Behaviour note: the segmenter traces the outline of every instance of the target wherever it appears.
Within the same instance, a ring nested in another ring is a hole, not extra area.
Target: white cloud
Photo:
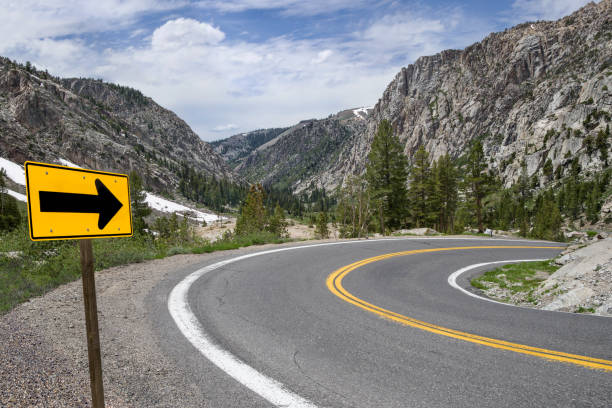
[[[235,124],[231,123],[223,125],[221,125],[217,126],[212,129],[213,132],[219,132],[232,131],[240,128],[239,127],[239,126]]]
[[[285,15],[303,15],[310,16],[336,12],[340,10],[353,9],[359,8],[365,5],[370,5],[375,2],[363,0],[310,0],[306,1],[302,0],[205,0],[199,2],[200,7],[218,10],[222,12],[240,12],[248,10],[255,10],[278,9]]]
[[[377,61],[390,61],[401,55],[407,56],[411,59],[417,58],[418,56],[432,54],[441,50],[444,45],[451,46],[448,36],[456,27],[459,21],[464,20],[461,11],[457,9],[446,13],[438,13],[438,18],[431,18],[415,13],[407,12],[384,16],[364,30],[355,34],[362,52],[367,54],[374,53],[381,58]]]
[[[543,20],[555,20],[570,14],[589,2],[589,0],[515,0],[512,6],[513,22],[517,22]]]
[[[22,46],[30,40],[97,32],[129,26],[138,15],[154,11],[167,10],[179,7],[186,2],[177,0],[164,1],[160,0],[85,0],[81,1],[67,0],[18,0],[2,4],[2,13],[0,13],[0,54],[15,47]]]
[[[333,50],[327,49],[322,51],[318,53],[316,58],[312,60],[313,65],[314,64],[319,64],[324,62],[333,54]]]
[[[189,47],[206,45],[211,44],[217,44],[225,38],[225,34],[220,30],[207,23],[201,22],[188,18],[179,18],[167,22],[153,32],[152,39],[152,47],[160,50],[178,47]]]

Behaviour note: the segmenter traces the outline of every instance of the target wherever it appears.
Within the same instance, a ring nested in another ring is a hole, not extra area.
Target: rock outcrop
[[[600,315],[612,316],[612,238],[605,238],[573,251],[569,252],[556,260],[562,267],[550,276],[538,289],[534,294],[540,301],[538,307],[545,310],[553,310],[573,312],[577,310],[590,311]]]
[[[88,168],[125,173],[136,168],[142,175],[148,188],[154,191],[173,191],[178,184],[181,164],[187,163],[196,170],[222,178],[235,179],[235,175],[220,156],[214,152],[210,145],[199,138],[186,123],[169,110],[163,108],[137,90],[91,79],[62,79],[50,76],[46,73],[18,65],[5,58],[0,58],[0,156],[18,163],[28,160],[55,162],[66,160]]]
[[[388,119],[405,145],[405,152],[410,157],[423,144],[434,159],[446,153],[456,158],[464,154],[470,142],[481,137],[490,167],[498,171],[506,185],[512,184],[520,175],[522,161],[526,164],[528,176],[537,176],[542,186],[556,174],[565,175],[573,158],[577,158],[584,172],[596,172],[605,166],[600,150],[593,145],[597,134],[611,122],[612,88],[612,1],[604,0],[599,3],[591,3],[571,15],[554,22],[543,21],[521,24],[503,32],[491,34],[482,41],[461,50],[447,50],[433,56],[423,57],[401,70],[387,88],[369,118],[367,129],[352,150],[354,172],[364,168],[364,158],[381,119]],[[543,171],[546,161],[551,160],[553,173]]]

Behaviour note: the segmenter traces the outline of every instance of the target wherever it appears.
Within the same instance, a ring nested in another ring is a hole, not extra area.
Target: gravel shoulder
[[[199,255],[179,255],[157,260],[111,268],[96,273],[96,281],[105,393],[107,407],[149,407],[208,406],[206,397],[195,393],[183,394],[194,385],[186,384],[180,368],[165,358],[157,343],[150,316],[146,310],[147,296],[157,284],[169,277],[194,266],[237,254],[263,250],[277,245],[265,245]],[[82,293],[82,284],[80,280],[59,287],[41,297],[34,298],[0,317],[0,407],[44,406],[55,407],[90,406],[89,378]]]
[[[75,406],[89,406],[89,379],[81,280],[60,287],[41,297],[35,298],[19,306],[0,319],[0,352],[2,363],[0,390],[0,406],[14,407],[33,406],[62,407]],[[147,406],[146,402],[141,400],[148,389],[156,383],[156,376],[168,377],[170,365],[157,352],[144,305],[144,298],[154,285],[169,274],[204,259],[205,255],[179,255],[163,259],[112,268],[96,273],[100,331],[106,401],[108,407]],[[138,392],[130,389],[135,376],[142,379]]]

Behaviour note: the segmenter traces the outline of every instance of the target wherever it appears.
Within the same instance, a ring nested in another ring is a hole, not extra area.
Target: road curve
[[[234,261],[199,274],[188,283],[185,300],[198,328],[218,348],[298,399],[274,400],[254,386],[241,384],[224,366],[205,357],[183,333],[171,311],[159,300],[167,300],[180,282],[193,276],[194,270],[184,271],[156,288],[154,311],[159,341],[168,355],[183,367],[193,386],[185,391],[205,394],[212,407],[302,406],[339,407],[607,406],[612,399],[612,371],[605,371],[612,358],[612,319],[511,307],[471,297],[447,284],[449,274],[471,264],[512,259],[550,258],[560,251],[554,243],[476,239],[396,239],[305,247],[264,254]],[[485,344],[499,342],[552,352],[556,356],[576,356],[587,362],[602,362],[603,369]],[[335,293],[329,283],[351,264],[367,259],[373,260],[356,265],[341,277],[340,286],[352,302]],[[480,268],[461,275],[457,282],[463,286]],[[355,304],[361,302],[390,313],[386,315]],[[437,332],[439,327],[448,333],[468,334],[468,339]],[[392,316],[401,316],[426,327],[399,321]]]

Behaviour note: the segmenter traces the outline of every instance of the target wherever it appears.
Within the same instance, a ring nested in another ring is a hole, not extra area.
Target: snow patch
[[[367,117],[368,113],[368,111],[373,109],[373,107],[362,107],[353,110],[353,114],[358,117],[362,119],[364,119]]]
[[[60,158],[59,160],[58,158],[58,163],[64,166],[80,168],[82,168],[82,167],[65,159]]]
[[[23,202],[27,202],[27,198],[26,195],[20,193],[7,189],[6,188],[6,193],[11,196],[12,196],[18,200]]]
[[[200,222],[205,221],[209,223],[219,220],[225,219],[225,217],[221,217],[214,214],[206,213],[199,211],[160,197],[147,192],[145,200],[150,207],[158,211],[168,213],[172,213],[176,212],[182,215],[186,214],[191,218]]]
[[[21,185],[25,185],[25,172],[22,166],[6,159],[0,157],[0,168],[6,169],[5,170],[8,178],[16,183]]]

